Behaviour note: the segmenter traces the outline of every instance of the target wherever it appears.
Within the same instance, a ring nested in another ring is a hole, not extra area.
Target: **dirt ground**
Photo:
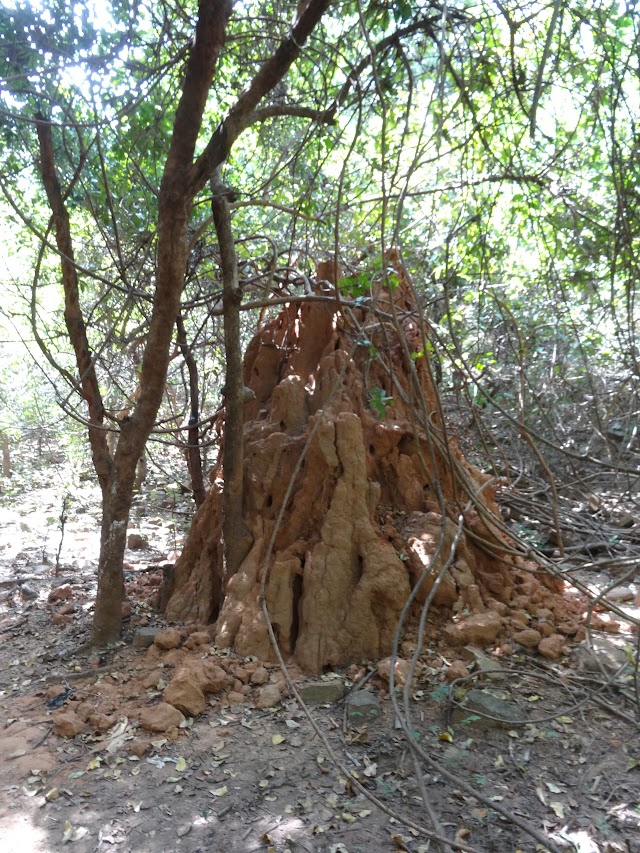
[[[235,656],[208,643],[202,626],[176,626],[179,639],[172,649],[140,644],[140,628],[167,628],[153,606],[162,578],[162,564],[174,560],[191,515],[190,501],[170,484],[157,483],[138,500],[133,521],[143,538],[127,554],[126,579],[131,612],[121,645],[98,652],[75,653],[89,635],[99,537],[97,493],[89,484],[75,483],[61,524],[63,488],[42,480],[39,487],[0,498],[0,790],[0,850],[4,853],[115,849],[145,853],[213,851],[303,851],[360,853],[468,849],[509,853],[549,849],[607,853],[640,851],[640,743],[637,670],[632,665],[637,636],[626,632],[602,637],[614,662],[593,661],[576,651],[553,663],[516,646],[510,656],[464,650],[454,656],[435,639],[425,646],[406,705],[393,709],[384,663],[363,660],[347,670],[309,679],[293,669],[290,673],[308,708],[295,696],[277,665]],[[159,710],[166,685],[180,668],[203,666],[203,660],[225,672],[225,688],[207,695],[205,711],[153,732],[140,723],[144,710]],[[423,830],[431,828],[425,799],[436,814],[450,845],[441,849]],[[70,712],[82,728],[63,737],[60,716]],[[268,708],[262,700],[266,686],[278,687],[280,701]],[[401,647],[401,658],[410,652],[414,638],[407,634]],[[640,569],[629,590],[639,592]]]

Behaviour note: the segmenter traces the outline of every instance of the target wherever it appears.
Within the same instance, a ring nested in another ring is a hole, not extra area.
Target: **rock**
[[[302,700],[307,704],[313,705],[328,704],[340,701],[344,697],[345,691],[345,686],[341,681],[337,680],[326,681],[310,683],[299,688],[299,692]]]
[[[608,592],[604,600],[617,603],[633,600],[635,596],[633,591],[629,588],[625,587],[616,587]]]
[[[462,703],[456,710],[455,716],[459,717],[461,713],[466,717],[470,714],[476,713],[481,715],[483,722],[499,726],[509,726],[526,722],[526,718],[520,710],[514,703],[506,701],[485,690],[473,689],[468,691]]]
[[[394,673],[394,687],[402,687],[405,683],[408,676],[410,666],[409,661],[399,658],[395,660]],[[390,682],[390,678],[391,658],[386,658],[378,663],[377,669],[378,675],[388,683]]]
[[[142,684],[145,689],[157,689],[159,685],[165,674],[163,670],[154,670],[154,671],[145,676],[142,681]]]
[[[127,619],[131,617],[132,611],[132,606],[130,601],[123,601],[121,605],[121,614],[123,619]]]
[[[49,592],[48,599],[49,603],[67,600],[73,596],[73,590],[69,584],[64,584],[54,588]]]
[[[129,746],[129,750],[130,754],[138,757],[142,757],[150,750],[151,744],[143,739],[135,738],[130,741]]]
[[[347,716],[350,723],[357,725],[377,718],[381,712],[381,707],[379,699],[372,693],[366,690],[356,690],[349,694],[346,699]]]
[[[156,637],[160,634],[162,629],[150,627],[143,627],[136,630],[134,634],[132,644],[133,648],[143,649],[152,646]]]
[[[102,733],[107,731],[115,724],[115,717],[100,713],[89,715],[87,722],[98,732]]]
[[[66,694],[67,690],[64,686],[60,685],[53,685],[48,688],[45,694],[45,698],[48,700],[56,699],[59,696]]]
[[[553,634],[548,637],[543,638],[538,645],[538,652],[546,658],[551,660],[555,660],[568,651],[566,644],[566,639],[563,635],[557,634]]]
[[[32,586],[27,583],[23,583],[20,588],[20,593],[21,597],[25,600],[33,600],[38,598],[38,591]]]
[[[173,678],[164,691],[164,697],[165,701],[189,716],[196,716],[204,711],[206,705],[203,691],[193,673],[183,670]]]
[[[148,538],[139,531],[132,531],[128,533],[127,542],[127,547],[131,550],[141,550],[149,547]]]
[[[504,671],[502,667],[495,657],[483,651],[472,646],[466,646],[461,652],[462,657],[466,660],[475,662],[475,670],[485,676],[490,677],[495,679],[504,678]]]
[[[166,628],[158,633],[154,639],[154,644],[163,650],[169,650],[176,649],[180,646],[181,640],[180,632],[175,628]]]
[[[184,647],[191,650],[211,642],[211,637],[207,632],[201,631],[195,631],[188,637],[184,644]]]
[[[57,626],[62,627],[66,626],[71,623],[73,619],[71,615],[66,614],[54,613],[51,618],[52,623]]]
[[[538,631],[528,627],[527,629],[514,633],[513,640],[520,645],[528,649],[532,649],[536,648],[542,639],[542,634]]]
[[[475,614],[456,622],[447,624],[444,629],[445,639],[454,646],[460,646],[471,645],[483,648],[493,644],[503,626],[503,620],[496,612],[488,610],[483,613]]]
[[[521,630],[527,628],[529,624],[531,616],[523,611],[519,610],[514,610],[516,611],[512,611],[510,618],[511,623],[514,630]]]
[[[62,605],[58,611],[58,615],[69,615],[75,612],[75,605],[72,601],[68,601]]]
[[[180,725],[185,719],[184,715],[176,708],[170,704],[163,702],[157,705],[143,709],[140,715],[140,725],[145,729],[154,732],[165,732]]]
[[[250,678],[250,674],[248,670],[244,667],[240,666],[235,666],[232,671],[234,676],[245,685],[249,683]]]
[[[595,631],[602,631],[608,633],[620,633],[621,629],[621,624],[606,613],[598,614],[594,613],[591,615],[590,628]]]
[[[231,682],[231,677],[218,665],[210,660],[198,661],[198,668],[192,667],[198,680],[199,685],[204,693],[218,693],[228,688]]]
[[[586,640],[582,641],[572,652],[572,656],[577,668],[591,672],[602,673],[603,668],[606,674],[615,673],[630,662],[623,642],[617,642],[607,637],[593,637],[591,644]]]
[[[449,667],[446,673],[446,678],[448,682],[452,682],[458,679],[465,678],[470,674],[468,669],[462,661],[454,661]]]
[[[262,667],[258,667],[251,675],[250,679],[250,683],[257,685],[261,685],[266,684],[269,680],[269,674],[266,668]]]
[[[241,704],[245,701],[246,697],[242,693],[234,691],[230,691],[227,695],[227,700],[229,704],[234,705]]]
[[[268,684],[260,689],[255,704],[256,708],[263,709],[274,707],[280,703],[281,699],[281,694],[279,688],[273,684]]]
[[[56,733],[62,737],[74,737],[86,728],[84,721],[73,711],[65,708],[55,712],[51,716]]]

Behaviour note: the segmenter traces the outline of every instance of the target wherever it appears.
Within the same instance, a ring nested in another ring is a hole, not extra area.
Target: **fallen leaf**
[[[184,757],[180,756],[177,760],[175,766],[175,770],[178,772],[184,772],[187,768],[187,763]]]
[[[271,741],[273,745],[277,745],[281,744],[286,741],[285,737],[279,734],[276,734],[272,736]]]
[[[228,791],[228,789],[226,785],[219,788],[210,790],[210,792],[213,796],[220,797],[227,795]]]
[[[78,841],[88,834],[88,828],[81,826],[75,827],[67,820],[64,825],[62,842],[65,843]]]
[[[553,801],[549,804],[555,815],[560,819],[564,819],[565,816],[564,811],[564,806],[561,802],[557,801]]]

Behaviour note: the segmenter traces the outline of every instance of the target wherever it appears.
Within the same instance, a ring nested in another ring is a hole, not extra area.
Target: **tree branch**
[[[36,114],[36,125],[40,155],[39,170],[51,210],[57,247],[60,255],[61,273],[65,299],[65,322],[75,354],[80,377],[80,386],[89,410],[89,436],[95,468],[102,490],[106,488],[109,477],[111,462],[106,440],[106,432],[101,428],[104,422],[104,406],[88,341],[80,299],[77,269],[75,264],[69,217],[56,171],[51,123],[42,114]]]
[[[241,94],[211,138],[205,149],[196,161],[190,173],[189,178],[193,195],[201,190],[213,174],[215,169],[224,162],[237,138],[247,127],[251,121],[258,104],[286,74],[299,55],[309,36],[330,4],[332,0],[310,0],[305,10],[296,20],[288,36],[284,39],[271,57],[263,63],[250,84]]]

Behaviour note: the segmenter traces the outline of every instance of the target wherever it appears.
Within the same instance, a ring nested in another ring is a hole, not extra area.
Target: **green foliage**
[[[342,270],[341,294],[365,307],[380,283],[395,287],[395,273],[387,267],[385,251],[395,245],[432,322],[433,338],[410,355],[415,361],[428,355],[442,363],[442,390],[464,391],[474,406],[517,406],[522,376],[527,417],[539,417],[546,397],[567,404],[593,394],[591,371],[619,377],[620,389],[638,370],[638,241],[640,231],[637,55],[640,43],[638,16],[611,2],[565,6],[541,68],[553,7],[540,3],[448,3],[446,10],[426,3],[374,1],[331,7],[300,60],[259,106],[269,108],[245,130],[224,170],[236,196],[234,217],[245,295],[260,298],[314,276],[316,262],[335,256]],[[103,392],[110,410],[119,411],[134,392],[153,297],[158,193],[195,19],[196,4],[129,2],[74,4],[45,0],[39,4],[3,2],[0,6],[0,116],[2,192],[11,201],[2,214],[16,240],[35,230],[42,253],[29,246],[29,270],[19,270],[23,316],[31,316],[53,358],[65,369],[74,363],[62,331],[58,257],[50,250],[49,213],[33,166],[39,157],[33,119],[37,110],[53,119],[57,166],[72,222],[83,302]],[[296,15],[296,3],[257,2],[249,14],[233,14],[197,145],[200,152],[262,62],[271,56]],[[220,288],[219,263],[208,217],[207,189],[197,199],[192,218],[192,252],[185,282],[183,313],[191,347],[208,382],[201,391],[213,407],[221,373],[219,331],[211,311]],[[185,368],[177,358],[172,367],[173,396],[164,415],[182,417],[188,396]],[[372,390],[371,407],[381,419],[392,401],[381,389]],[[57,380],[53,399],[70,401],[68,382]],[[254,326],[251,315],[244,320],[247,336]]]
[[[369,403],[377,418],[383,420],[387,415],[388,408],[393,402],[393,397],[386,394],[385,390],[378,387],[370,390],[369,393]]]

